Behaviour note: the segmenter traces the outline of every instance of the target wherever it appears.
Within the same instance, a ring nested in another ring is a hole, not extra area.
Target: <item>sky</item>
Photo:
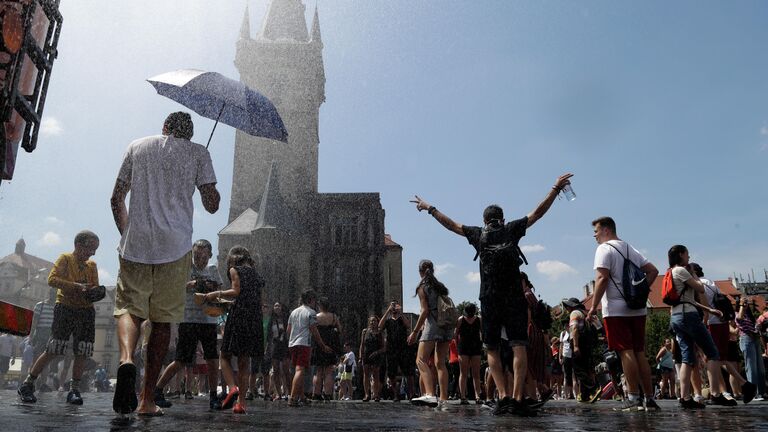
[[[553,305],[565,297],[582,297],[584,285],[593,278],[594,241],[590,221],[606,214],[617,220],[618,234],[646,255],[662,271],[667,268],[666,252],[673,244],[685,244],[708,277],[718,280],[754,271],[760,281],[768,264],[768,212],[766,170],[768,159],[768,60],[766,54],[768,3],[757,1],[727,2],[699,1],[411,1],[307,0],[307,25],[317,5],[324,45],[326,100],[320,110],[320,159],[319,188],[321,192],[379,192],[386,215],[386,230],[403,248],[405,311],[417,312],[418,302],[414,297],[419,259],[430,258],[455,301],[477,300],[480,279],[471,246],[407,202],[416,193],[461,224],[480,226],[485,205],[501,204],[509,221],[526,215],[542,200],[561,173],[572,172],[576,201],[558,200],[521,242],[531,265],[524,267],[541,297]],[[114,283],[118,267],[116,248],[119,238],[108,203],[125,147],[136,138],[159,133],[166,114],[180,107],[156,94],[145,78],[180,68],[211,70],[238,78],[233,62],[246,0],[136,0],[129,2],[62,0],[64,23],[45,108],[43,128],[36,152],[19,154],[14,180],[0,184],[0,257],[12,253],[16,241],[23,235],[28,253],[53,261],[60,253],[71,250],[74,233],[90,228],[102,238],[96,257],[104,283]],[[195,236],[216,240],[218,231],[226,225],[232,181],[234,130],[220,125],[210,146],[223,206],[215,216],[204,212],[196,193]],[[249,0],[253,36],[259,31],[269,1]],[[206,141],[214,121],[194,117],[197,143]]]

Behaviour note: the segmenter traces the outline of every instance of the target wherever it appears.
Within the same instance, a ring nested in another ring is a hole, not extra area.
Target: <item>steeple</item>
[[[301,42],[307,42],[309,39],[304,13],[305,7],[301,0],[273,0],[270,4],[261,34],[262,38],[276,41],[279,40],[287,40]]]
[[[311,41],[320,44],[322,47],[322,42],[320,28],[318,10],[317,5],[315,8],[311,32]]]
[[[240,32],[240,39],[250,39],[251,35],[250,24],[248,4],[246,3],[245,13],[242,22]]]
[[[25,250],[26,244],[23,238],[23,237],[17,241],[15,249],[15,254],[18,255],[23,255],[25,254]]]

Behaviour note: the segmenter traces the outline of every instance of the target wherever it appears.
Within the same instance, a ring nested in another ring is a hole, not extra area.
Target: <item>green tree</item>
[[[456,307],[460,315],[463,315],[466,307],[471,304],[475,304],[476,307],[477,305],[473,302],[468,301],[464,301],[456,305]]]
[[[649,310],[646,322],[646,355],[650,365],[655,365],[656,361],[655,357],[662,345],[665,338],[670,338],[669,328],[670,324],[670,316],[668,310],[654,311]]]

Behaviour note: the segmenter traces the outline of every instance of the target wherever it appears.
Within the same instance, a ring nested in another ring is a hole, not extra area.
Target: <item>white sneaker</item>
[[[753,401],[765,401],[765,398],[761,396],[758,396],[754,398]]]
[[[705,398],[701,395],[696,395],[693,397],[694,401],[695,401],[699,403],[705,403]]]
[[[450,409],[450,405],[449,401],[438,400],[436,409],[439,410],[446,411]]]
[[[437,398],[433,395],[423,395],[423,396],[416,398],[411,399],[411,403],[418,406],[425,406],[436,407],[438,406],[438,402]]]

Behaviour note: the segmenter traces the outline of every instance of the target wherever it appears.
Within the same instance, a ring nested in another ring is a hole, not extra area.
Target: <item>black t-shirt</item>
[[[394,352],[401,352],[407,344],[408,329],[401,319],[402,318],[394,319],[390,317],[386,320],[384,328],[387,336],[387,350],[390,354]]]
[[[480,276],[481,282],[479,298],[482,300],[487,297],[501,294],[514,296],[523,295],[520,283],[520,277],[519,268],[511,268],[500,274],[492,275],[492,277],[488,277],[483,270],[483,264],[481,259],[480,266]],[[494,236],[494,244],[510,242],[518,243],[521,238],[525,236],[528,223],[528,217],[526,217],[509,222],[502,227],[497,235]],[[469,243],[479,252],[481,248],[481,236],[484,228],[473,226],[463,226],[462,230]]]

